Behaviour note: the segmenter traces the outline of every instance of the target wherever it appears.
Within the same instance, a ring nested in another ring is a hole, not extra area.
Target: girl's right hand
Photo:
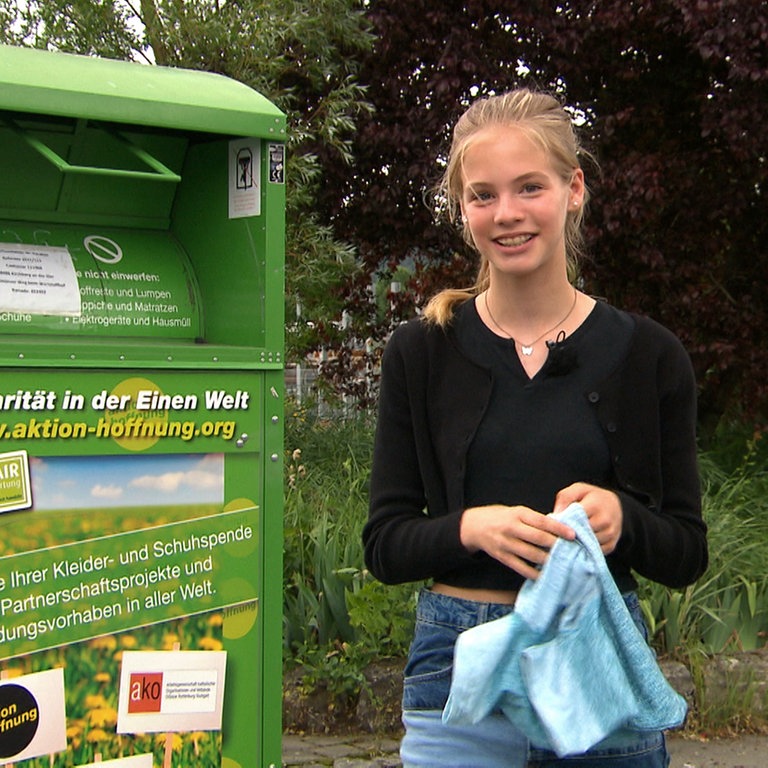
[[[539,568],[546,560],[550,549],[558,537],[573,541],[575,534],[573,529],[550,516],[522,506],[487,505],[469,508],[463,513],[460,525],[460,541],[469,552],[483,551],[526,578],[535,579],[539,576]]]

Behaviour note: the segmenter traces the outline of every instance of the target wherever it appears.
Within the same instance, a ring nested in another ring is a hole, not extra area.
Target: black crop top
[[[583,330],[571,338],[577,359],[556,353],[541,378],[559,373],[567,377],[577,362],[576,376],[596,377],[594,366],[610,367],[611,360],[621,357],[612,372],[592,389],[564,386],[580,404],[585,399],[594,410],[610,449],[611,471],[607,487],[618,492],[623,512],[622,533],[617,547],[606,559],[621,590],[635,587],[634,573],[674,588],[695,582],[707,567],[706,526],[701,517],[701,489],[697,465],[695,380],[689,356],[674,335],[653,320],[600,304]],[[370,485],[369,516],[362,533],[366,566],[376,578],[388,584],[450,577],[452,583],[472,587],[493,580],[485,562],[461,546],[460,525],[465,506],[467,457],[490,402],[494,378],[486,368],[469,360],[457,344],[455,323],[443,328],[415,319],[396,328],[384,351]],[[589,342],[592,327],[615,329],[600,342]],[[503,572],[494,587],[502,589],[510,583],[510,572]],[[626,354],[619,354],[631,326],[631,336]]]
[[[491,371],[493,382],[490,403],[466,455],[465,506],[470,507],[496,503],[527,506],[545,513],[551,512],[557,491],[575,482],[585,482],[604,487],[610,486],[611,464],[608,444],[588,395],[619,363],[625,355],[632,335],[632,323],[628,318],[607,305],[598,303],[583,324],[570,336],[554,344],[542,369],[530,379],[519,359],[512,340],[499,337],[486,327],[478,315],[473,300],[458,308],[454,322],[459,346],[467,357]],[[472,581],[475,587],[518,589],[523,577],[483,553],[478,553]],[[458,585],[466,582],[465,566],[460,574],[441,574],[441,581]]]

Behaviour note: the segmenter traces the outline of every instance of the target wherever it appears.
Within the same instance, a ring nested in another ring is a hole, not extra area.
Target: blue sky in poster
[[[223,503],[223,454],[210,454],[152,455],[81,457],[30,457],[30,475],[34,510],[106,507],[120,507]]]

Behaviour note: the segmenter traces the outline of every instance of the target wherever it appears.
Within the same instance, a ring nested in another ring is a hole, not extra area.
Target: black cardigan
[[[488,403],[492,384],[490,372],[467,359],[459,350],[451,331],[415,319],[395,329],[384,352],[371,481],[369,518],[363,530],[366,566],[376,578],[388,584],[435,578],[451,570],[453,584],[457,584],[456,571],[467,573],[466,585],[472,585],[471,573],[478,560],[460,542],[459,527],[464,508],[464,478],[467,450]],[[683,586],[696,580],[707,567],[706,527],[702,519],[695,433],[696,409],[695,382],[688,355],[676,337],[656,322],[633,314],[634,330],[631,345],[623,361],[598,389],[583,394],[596,409],[610,449],[614,480],[612,487],[619,495],[623,510],[623,531],[616,550],[606,559],[622,591],[636,585],[630,571],[669,586]]]

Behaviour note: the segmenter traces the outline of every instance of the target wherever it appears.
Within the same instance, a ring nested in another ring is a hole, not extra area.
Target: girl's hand
[[[535,579],[540,575],[537,567],[544,563],[552,546],[558,537],[570,540],[576,538],[573,529],[551,517],[522,506],[489,505],[469,508],[463,514],[460,525],[460,538],[462,543],[470,552],[483,551],[526,578]]]
[[[612,491],[585,483],[575,483],[563,489],[557,494],[553,512],[561,512],[572,503],[577,502],[585,509],[591,526],[601,547],[602,552],[607,555],[614,551],[621,536],[623,521],[623,511],[618,495]]]

